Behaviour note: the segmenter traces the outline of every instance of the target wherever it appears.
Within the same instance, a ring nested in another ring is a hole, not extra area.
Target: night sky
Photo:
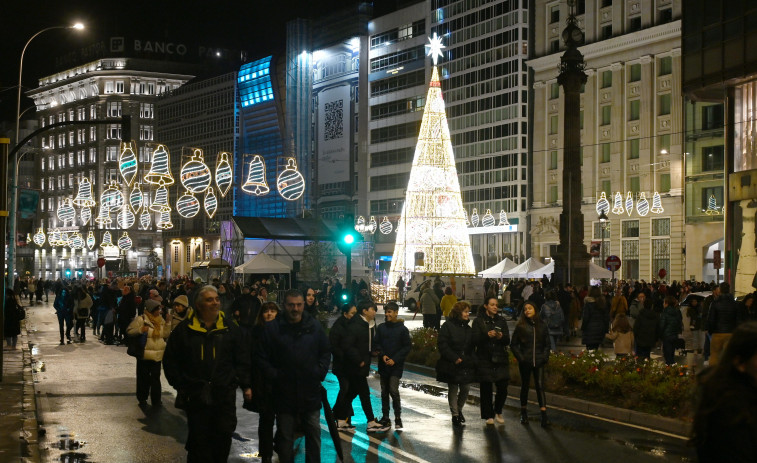
[[[14,121],[19,60],[24,44],[33,34],[46,27],[84,22],[88,28],[84,31],[64,30],[47,31],[33,40],[24,57],[23,84],[26,89],[36,87],[39,78],[60,71],[52,66],[54,58],[89,45],[98,37],[123,36],[142,37],[146,40],[160,40],[189,43],[247,51],[248,59],[252,60],[285,50],[285,22],[298,17],[313,18],[342,7],[357,5],[356,0],[321,0],[193,1],[157,0],[153,1],[73,0],[56,1],[18,0],[4,0],[2,9],[3,23],[0,32],[0,120]],[[393,0],[374,1],[375,8],[380,11],[392,8]],[[32,104],[30,99],[22,99],[22,110]]]

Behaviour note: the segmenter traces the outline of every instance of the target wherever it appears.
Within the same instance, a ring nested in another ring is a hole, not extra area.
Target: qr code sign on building
[[[325,126],[324,139],[329,140],[341,138],[343,137],[343,100],[339,100],[331,102],[325,104]]]

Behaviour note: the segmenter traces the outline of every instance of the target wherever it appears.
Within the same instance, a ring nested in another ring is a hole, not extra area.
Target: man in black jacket
[[[125,346],[126,330],[131,321],[137,314],[137,307],[136,300],[133,288],[129,285],[125,284],[122,289],[122,297],[117,309],[118,342]]]
[[[247,343],[238,325],[226,319],[220,312],[220,299],[215,287],[205,286],[198,291],[193,304],[194,312],[174,329],[169,338],[163,360],[164,369],[167,380],[178,392],[178,396],[186,399],[188,434],[186,445],[188,462],[226,462],[230,451],[232,435],[236,427],[236,389],[239,385],[244,391],[245,399],[250,400],[252,396],[250,385],[250,356]]]
[[[399,392],[399,382],[403,373],[405,360],[411,349],[411,340],[409,332],[402,319],[398,319],[398,305],[394,302],[390,302],[385,305],[385,322],[378,326],[376,332],[376,349],[378,353],[378,369],[380,377],[382,406],[382,419],[378,422],[385,427],[390,427],[391,423],[389,416],[389,398],[391,395],[395,419],[395,429],[403,429],[401,418],[401,402]]]
[[[710,365],[716,365],[720,355],[724,349],[733,332],[741,321],[743,321],[743,317],[739,306],[730,293],[730,285],[724,282],[719,285],[720,295],[717,299],[713,301],[710,307],[708,317],[708,331],[711,335],[710,352]]]
[[[346,375],[344,365],[344,354],[342,348],[345,339],[347,335],[347,328],[351,319],[353,318],[357,311],[356,306],[350,303],[344,304],[340,307],[341,316],[334,323],[331,327],[329,334],[329,338],[333,359],[332,372],[336,376],[339,383],[339,392],[333,407],[333,413],[337,421],[337,425],[340,430],[347,431],[352,431],[356,428],[348,422],[353,413],[351,403],[349,377]]]

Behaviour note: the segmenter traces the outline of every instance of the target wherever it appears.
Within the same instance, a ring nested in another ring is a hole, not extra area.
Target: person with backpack
[[[557,299],[557,293],[554,291],[550,291],[547,295],[547,299],[541,307],[540,313],[540,317],[544,323],[548,328],[552,352],[556,351],[557,340],[564,335],[564,313]]]
[[[89,317],[93,305],[93,301],[91,297],[85,289],[80,287],[77,287],[74,292],[75,317],[76,321],[75,331],[74,335],[79,337],[79,342],[85,342],[86,338],[86,324]]]
[[[682,315],[678,306],[678,302],[674,296],[667,295],[663,300],[663,310],[660,319],[660,333],[662,340],[662,345],[663,353],[666,365],[671,365],[676,362],[674,358],[675,348],[675,341],[682,330]]]

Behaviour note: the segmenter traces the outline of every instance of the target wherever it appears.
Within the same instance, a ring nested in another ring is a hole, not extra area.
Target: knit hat
[[[152,312],[155,308],[160,306],[160,304],[157,300],[148,299],[145,303],[145,310],[149,312]]]
[[[163,299],[159,292],[155,289],[151,289],[153,290],[150,290],[149,295],[150,299],[157,300],[155,301],[161,302],[164,300]]]
[[[179,304],[184,306],[185,307],[189,307],[188,299],[186,295],[179,295],[173,300],[173,304]]]

